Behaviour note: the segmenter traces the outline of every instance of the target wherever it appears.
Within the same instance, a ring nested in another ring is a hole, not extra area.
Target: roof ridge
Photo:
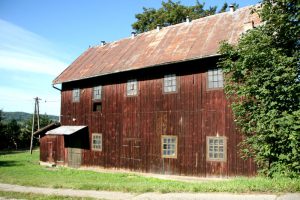
[[[167,26],[163,27],[158,31],[155,29],[154,29],[144,32],[138,34],[133,38],[130,37],[132,36],[123,37],[125,38],[120,38],[120,39],[109,42],[104,41],[107,43],[104,45],[99,44],[92,46],[91,46],[87,49],[92,48],[94,48],[103,47],[110,44],[129,39],[133,39],[137,37],[141,37],[142,35],[154,33],[158,33],[158,32],[163,30],[166,29],[174,28],[174,27],[186,25],[199,22],[200,21],[213,17],[216,17],[220,15],[231,14],[235,14],[233,13],[239,12],[243,10],[248,9],[257,5],[259,5],[257,4],[255,5],[250,5],[240,8],[237,9],[232,13],[229,11],[218,13],[211,15],[207,15],[209,16],[202,17],[192,20],[189,21],[191,22],[183,22]]]

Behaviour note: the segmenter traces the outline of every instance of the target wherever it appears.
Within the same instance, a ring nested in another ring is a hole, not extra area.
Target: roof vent
[[[101,41],[101,46],[103,46],[107,43],[105,41]]]
[[[186,23],[189,23],[190,21],[189,16],[187,16],[186,19]]]
[[[132,40],[136,35],[136,32],[132,31],[134,32],[131,32],[131,36]]]
[[[157,24],[157,29],[156,27],[157,32],[159,32],[161,28],[160,24]]]
[[[235,8],[233,4],[229,5],[230,14],[231,12],[232,14],[235,10]]]

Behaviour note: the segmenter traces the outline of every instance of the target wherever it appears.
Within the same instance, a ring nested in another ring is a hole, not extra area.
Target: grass
[[[24,199],[41,200],[91,200],[94,198],[88,198],[72,197],[64,196],[48,195],[44,195],[29,193],[10,192],[8,192],[0,191],[0,197],[10,198],[17,199]]]
[[[21,185],[42,187],[59,188],[69,188],[78,189],[97,190],[118,191],[139,193],[150,192],[159,192],[163,193],[174,192],[221,192],[246,193],[257,192],[270,193],[293,192],[300,192],[300,179],[292,179],[284,178],[272,179],[260,177],[252,178],[237,178],[226,181],[215,181],[194,183],[189,183],[177,181],[165,180],[154,178],[144,177],[139,175],[124,173],[103,173],[91,171],[86,171],[67,168],[62,167],[58,168],[47,168],[39,165],[38,162],[39,152],[35,151],[32,156],[27,152],[0,152],[0,182]]]

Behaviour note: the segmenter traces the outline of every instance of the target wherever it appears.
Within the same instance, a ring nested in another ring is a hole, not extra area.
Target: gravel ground
[[[138,194],[118,192],[102,191],[85,190],[63,189],[44,188],[23,186],[7,184],[0,183],[0,190],[3,191],[19,192],[26,193],[32,193],[48,195],[52,195],[80,197],[88,197],[101,199],[114,200],[300,200],[300,193],[288,194],[274,195],[276,194],[241,194],[219,193],[168,193],[164,194],[158,193],[150,193]]]

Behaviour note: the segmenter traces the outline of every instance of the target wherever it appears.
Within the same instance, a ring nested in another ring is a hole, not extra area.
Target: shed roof
[[[33,133],[35,135],[43,135],[48,131],[58,127],[61,125],[60,122],[54,122],[40,129]]]
[[[88,126],[61,126],[59,127],[46,132],[46,135],[70,135]]]
[[[242,33],[249,29],[254,25],[258,24],[260,20],[257,14],[251,14],[251,10],[252,6],[248,6],[237,10],[233,12],[226,12],[198,19],[188,23],[186,22],[166,27],[158,31],[154,30],[140,34],[132,38],[130,37],[101,46],[96,46],[89,48],[81,55],[52,82],[56,84],[89,78],[109,74],[138,69],[155,66],[203,58],[218,55],[219,45],[221,41],[227,41],[232,44],[236,43]]]

